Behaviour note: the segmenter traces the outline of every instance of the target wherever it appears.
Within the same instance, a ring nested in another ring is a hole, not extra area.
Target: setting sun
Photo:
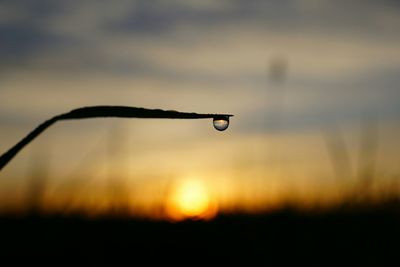
[[[167,214],[170,219],[176,220],[180,220],[189,218],[194,219],[206,219],[214,217],[216,213],[216,206],[205,184],[201,180],[195,179],[186,179],[182,180],[174,186],[169,197],[169,200],[167,204]]]

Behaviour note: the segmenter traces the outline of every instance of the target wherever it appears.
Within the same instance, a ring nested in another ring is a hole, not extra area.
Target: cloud
[[[182,46],[182,42],[194,46],[199,39],[207,38],[207,32],[215,29],[238,28],[235,42],[239,41],[241,35],[255,27],[260,30],[259,34],[264,34],[271,31],[286,34],[304,34],[317,33],[326,37],[337,36],[370,36],[398,40],[397,31],[400,21],[395,18],[399,7],[392,2],[358,1],[279,1],[213,1],[125,1],[56,1],[41,0],[37,1],[1,1],[0,14],[7,14],[0,22],[0,29],[2,36],[0,55],[9,59],[3,62],[2,68],[15,67],[13,63],[19,62],[25,66],[31,59],[49,55],[62,58],[65,53],[68,58],[72,55],[78,58],[83,58],[83,67],[94,68],[100,64],[107,65],[107,61],[94,60],[102,57],[102,44],[126,38],[139,42],[143,39],[167,47],[171,45]],[[77,66],[65,65],[61,58],[58,66],[73,69]],[[135,54],[144,65],[150,63],[142,61],[143,54]],[[224,35],[225,31],[218,34]]]
[[[124,104],[135,103],[134,99],[141,99],[138,104],[186,109],[221,109],[243,114],[249,118],[247,128],[264,125],[253,119],[256,112],[271,114],[274,107],[269,101],[274,98],[273,86],[268,79],[267,72],[271,60],[277,56],[283,57],[288,65],[286,85],[291,95],[286,110],[293,118],[293,125],[312,120],[322,122],[337,116],[351,118],[361,111],[374,110],[385,110],[392,116],[398,112],[392,100],[396,98],[400,63],[399,34],[393,31],[399,22],[394,15],[399,7],[394,2],[358,1],[183,1],[48,1],[2,1],[0,12],[9,15],[0,21],[0,55],[4,60],[0,62],[3,83],[0,87],[1,105],[4,112],[39,112],[43,115],[76,106],[111,102]],[[167,95],[180,95],[175,101]]]

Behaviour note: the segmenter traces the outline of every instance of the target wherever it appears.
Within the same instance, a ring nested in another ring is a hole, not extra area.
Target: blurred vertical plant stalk
[[[272,109],[272,116],[269,117],[267,121],[267,127],[272,132],[280,134],[282,130],[283,122],[283,117],[285,109],[285,104],[287,93],[287,88],[286,84],[288,73],[288,62],[286,56],[275,56],[270,59],[268,66],[268,70],[267,74],[269,83],[272,86],[268,89],[269,97],[266,105],[270,105]],[[280,144],[282,145],[278,149],[274,148],[270,148],[270,169],[272,169],[277,173],[281,172],[283,168],[282,163],[284,161],[283,156],[285,152],[285,144]]]

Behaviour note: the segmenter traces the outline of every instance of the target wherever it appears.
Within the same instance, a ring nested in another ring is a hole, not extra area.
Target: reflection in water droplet
[[[213,119],[213,125],[215,129],[219,131],[223,131],[228,128],[229,124],[229,117],[217,117]]]

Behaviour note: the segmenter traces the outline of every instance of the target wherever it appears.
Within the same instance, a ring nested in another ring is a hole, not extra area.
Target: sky
[[[238,0],[222,1],[196,0],[148,1],[54,1],[2,0],[0,6],[0,150],[4,152],[45,119],[78,107],[97,105],[120,105],[204,113],[234,113],[229,129],[223,132],[213,130],[211,121],[189,121],[102,119],[62,122],[52,127],[20,153],[0,174],[0,188],[1,208],[29,202],[29,195],[41,194],[47,208],[78,209],[96,211],[120,201],[124,202],[132,212],[152,217],[162,216],[168,199],[180,190],[182,184],[201,184],[208,197],[208,216],[216,211],[272,209],[290,201],[302,206],[330,202],[343,194],[343,188],[354,188],[366,176],[373,177],[374,190],[399,189],[399,170],[397,163],[399,142],[400,96],[400,4],[396,1],[334,1],[322,0],[274,1]],[[113,195],[125,196],[117,201]]]

